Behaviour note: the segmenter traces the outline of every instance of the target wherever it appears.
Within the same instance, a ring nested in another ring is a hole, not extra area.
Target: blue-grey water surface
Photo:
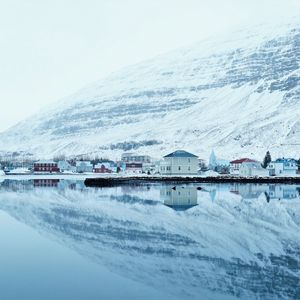
[[[49,180],[1,180],[0,188],[0,299],[287,299],[300,299],[300,186],[292,185],[189,184],[179,185],[149,184],[108,188],[87,188],[82,181]]]

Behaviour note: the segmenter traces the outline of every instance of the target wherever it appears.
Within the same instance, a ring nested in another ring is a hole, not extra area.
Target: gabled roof
[[[195,155],[186,151],[182,150],[178,150],[176,151],[171,153],[165,156],[164,157],[164,158],[171,157],[199,157]]]
[[[240,164],[246,162],[257,162],[257,161],[252,159],[246,158],[242,158],[240,159],[234,160],[229,163],[234,164]]]

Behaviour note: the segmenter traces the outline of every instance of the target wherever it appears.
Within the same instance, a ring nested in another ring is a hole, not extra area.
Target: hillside
[[[227,36],[211,38],[192,46],[177,50],[121,70],[85,88],[26,120],[21,122],[0,135],[0,151],[28,151],[42,157],[50,157],[56,154],[81,154],[95,151],[101,155],[116,158],[124,151],[132,150],[158,157],[178,148],[183,148],[207,159],[212,147],[219,156],[230,159],[237,156],[251,156],[260,159],[268,149],[274,155],[299,156],[299,146],[281,145],[298,143],[300,136],[300,25],[295,23],[273,27],[265,26],[238,31]]]

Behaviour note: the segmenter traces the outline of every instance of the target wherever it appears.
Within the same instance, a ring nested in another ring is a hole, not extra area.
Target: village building
[[[143,171],[143,163],[131,162],[129,162],[125,164],[125,171],[131,173],[129,172],[136,173],[142,173]]]
[[[76,172],[76,167],[71,165],[68,161],[61,160],[63,161],[58,161],[58,166],[61,172]]]
[[[269,171],[263,168],[260,162],[243,162],[240,167],[239,171],[239,175],[241,176],[245,176],[262,177],[267,176],[269,175]]]
[[[35,162],[34,161],[33,167],[33,171],[36,172],[40,172],[51,173],[60,172],[60,170],[58,166],[57,162],[55,162],[51,160],[47,160],[41,161],[43,160]]]
[[[164,155],[164,160],[160,162],[160,174],[165,175],[197,175],[198,173],[199,165],[198,161],[198,157],[195,155],[183,150],[178,150],[176,151],[171,153],[165,156]]]
[[[93,164],[89,161],[76,161],[76,172],[79,173],[92,173],[93,171]]]
[[[156,170],[156,166],[155,162],[150,162],[152,163],[143,163],[142,166],[142,173],[150,174],[154,174]]]
[[[249,162],[257,162],[257,161],[252,159],[246,158],[242,158],[240,159],[234,160],[230,162],[229,168],[230,174],[235,175],[239,175],[240,173],[240,168],[242,164],[242,163]]]
[[[272,176],[281,176],[279,175],[291,176],[296,175],[298,170],[297,161],[293,159],[292,159],[281,158],[274,161],[271,161],[267,168],[269,170],[269,174]]]
[[[126,163],[150,163],[151,161],[151,157],[147,155],[138,155],[134,153],[123,153],[121,157],[121,160]]]
[[[116,173],[117,171],[117,165],[109,162],[101,162],[94,166],[94,172],[97,173]]]

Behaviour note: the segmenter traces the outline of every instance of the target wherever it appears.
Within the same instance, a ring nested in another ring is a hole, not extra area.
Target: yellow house
[[[160,174],[165,175],[197,175],[199,166],[198,165],[198,157],[195,155],[183,150],[178,150],[176,151],[171,153],[165,156],[163,161],[161,161],[160,166]]]

